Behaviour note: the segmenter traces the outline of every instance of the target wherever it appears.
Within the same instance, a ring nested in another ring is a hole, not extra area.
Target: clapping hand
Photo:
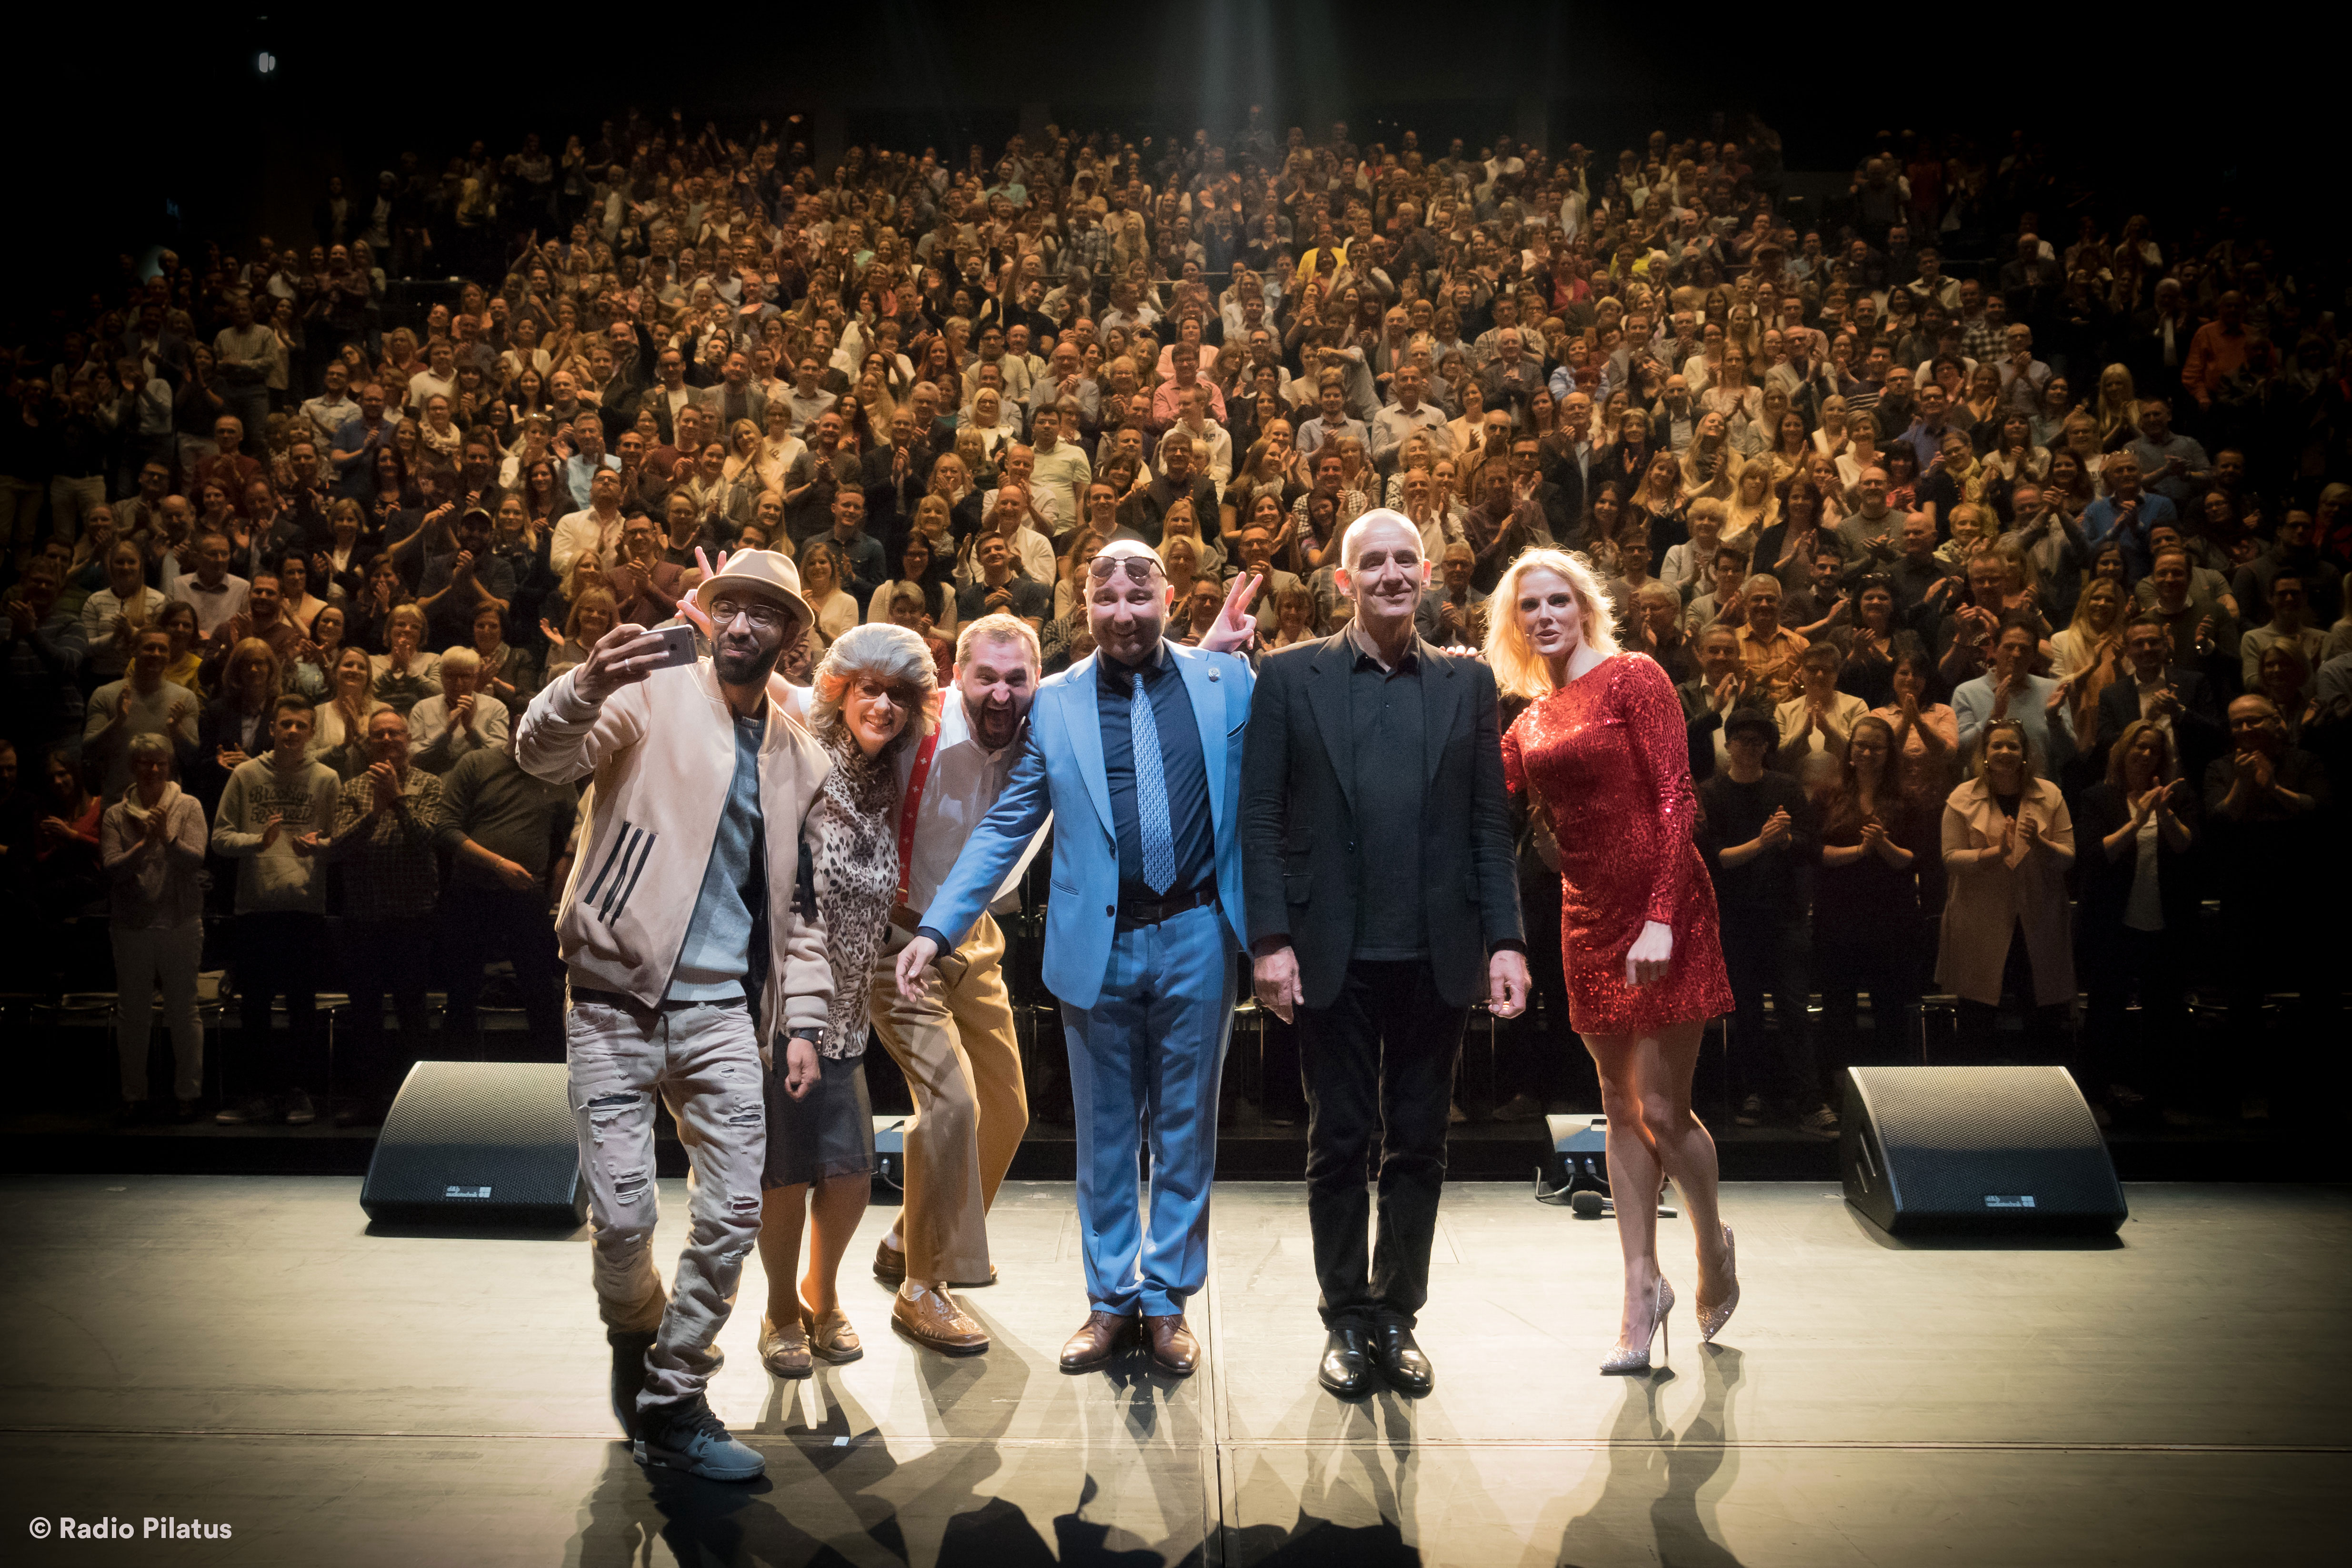
[[[1776,809],[1759,831],[1758,842],[1764,847],[1775,847],[1785,842],[1790,831],[1791,819],[1785,808]]]

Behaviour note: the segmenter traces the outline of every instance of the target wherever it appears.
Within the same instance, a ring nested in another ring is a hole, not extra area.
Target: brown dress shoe
[[[987,1333],[942,1289],[910,1281],[902,1284],[895,1296],[890,1318],[895,1329],[919,1344],[945,1354],[958,1355],[975,1354],[988,1350],[991,1342]]]
[[[890,1247],[886,1239],[878,1244],[872,1272],[875,1279],[896,1290],[907,1278],[908,1258],[903,1250]],[[986,1281],[948,1281],[955,1288],[981,1288],[995,1284],[999,1278],[996,1267],[992,1264]]]
[[[1163,1315],[1144,1314],[1140,1319],[1142,1331],[1152,1363],[1161,1371],[1176,1376],[1189,1376],[1196,1370],[1199,1357],[1198,1341],[1189,1329],[1181,1313]]]
[[[1085,1372],[1102,1365],[1125,1346],[1135,1326],[1135,1317],[1097,1310],[1091,1312],[1082,1327],[1066,1342],[1060,1354],[1060,1367],[1066,1372]]]

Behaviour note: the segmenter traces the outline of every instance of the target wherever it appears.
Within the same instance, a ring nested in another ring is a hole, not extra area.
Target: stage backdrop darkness
[[[820,165],[854,141],[938,149],[954,161],[976,140],[993,156],[1010,132],[1047,123],[1160,137],[1234,127],[1254,102],[1277,128],[1300,123],[1318,141],[1342,117],[1360,143],[1414,129],[1433,156],[1456,134],[1478,146],[1498,133],[1581,140],[1603,158],[1659,127],[1676,136],[1715,133],[1753,110],[1780,131],[1790,170],[1847,170],[1874,133],[1965,129],[1991,149],[2021,125],[2062,168],[2145,191],[2145,206],[2225,201],[2284,243],[2300,225],[2336,225],[2299,183],[2320,104],[2290,91],[2198,98],[2175,38],[2116,38],[2092,19],[2042,18],[2012,39],[2013,70],[1916,22],[1836,43],[1814,33],[1791,42],[1780,67],[1757,57],[1753,9],[1690,5],[1664,14],[1582,4],[1499,4],[1445,19],[1425,6],[1309,0],[1281,8],[1233,0],[1121,13],[1061,5],[993,14],[896,0],[875,0],[849,21],[780,12],[724,49],[706,32],[595,11],[516,20],[476,10],[398,26],[293,7],[226,14],[90,5],[46,15],[41,34],[19,41],[17,148],[5,178],[20,242],[9,248],[0,308],[16,338],[37,337],[60,289],[114,288],[118,256],[137,266],[163,245],[191,254],[209,238],[244,249],[257,232],[308,243],[310,210],[332,172],[358,194],[404,150],[434,167],[477,139],[503,152],[534,129],[552,146],[631,105],[666,119],[671,106],[740,135],[797,112]],[[2118,112],[2118,91],[2211,111]]]

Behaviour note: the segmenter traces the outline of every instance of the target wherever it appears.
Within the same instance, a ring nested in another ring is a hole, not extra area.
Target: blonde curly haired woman
[[[779,1378],[808,1377],[815,1357],[838,1364],[862,1356],[862,1343],[839,1306],[838,1266],[867,1204],[875,1152],[871,1108],[863,1071],[872,971],[881,952],[898,880],[897,753],[929,729],[939,688],[931,652],[921,636],[901,626],[877,623],[854,626],[835,641],[814,670],[807,696],[806,727],[835,760],[803,828],[817,908],[824,922],[835,984],[819,1053],[820,1075],[803,1098],[793,1099],[776,1072],[765,1076],[768,1137],[759,1250],[769,1285],[769,1302],[758,1341],[762,1364]],[[803,1230],[810,1240],[805,1271],[799,1271]]]

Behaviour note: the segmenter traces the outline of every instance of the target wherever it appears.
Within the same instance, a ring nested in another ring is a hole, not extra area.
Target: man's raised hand
[[[634,622],[625,622],[611,629],[592,647],[588,658],[572,671],[573,692],[589,702],[601,702],[624,687],[643,681],[661,664],[667,646],[660,634]]]
[[[1237,575],[1213,629],[1202,637],[1200,645],[1204,650],[1221,653],[1234,653],[1249,646],[1257,632],[1255,620],[1245,610],[1264,579],[1258,574],[1244,572]]]

